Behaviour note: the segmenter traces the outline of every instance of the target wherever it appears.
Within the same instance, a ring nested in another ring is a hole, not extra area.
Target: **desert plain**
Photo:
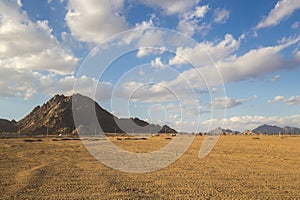
[[[59,138],[53,137],[29,138],[0,138],[0,199],[7,199],[300,199],[300,136],[257,136],[227,135],[221,136],[213,150],[203,159],[198,158],[199,149],[205,136],[197,136],[190,147],[177,161],[158,171],[146,173],[128,173],[109,168],[93,157],[78,138],[63,137]],[[162,135],[158,137],[151,137],[146,140],[124,140],[124,138],[114,137],[108,138],[116,145],[129,151],[136,152],[147,152],[157,150],[170,142],[170,138],[166,139],[167,136]]]

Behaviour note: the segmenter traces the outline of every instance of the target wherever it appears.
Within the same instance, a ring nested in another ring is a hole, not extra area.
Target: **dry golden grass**
[[[198,160],[198,152],[204,137],[198,136],[187,152],[180,158],[166,168],[151,173],[139,174],[125,173],[108,168],[92,157],[79,140],[62,140],[54,141],[50,138],[42,138],[42,141],[25,141],[21,138],[17,139],[0,139],[0,198],[5,199],[221,199],[300,199],[300,137],[260,136],[258,140],[253,136],[222,136],[211,153],[203,159]],[[111,138],[115,144],[134,152],[146,152],[162,146],[170,142],[161,137],[145,140],[117,140],[117,138]]]

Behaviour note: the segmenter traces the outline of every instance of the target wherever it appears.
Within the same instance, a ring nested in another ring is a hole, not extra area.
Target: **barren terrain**
[[[64,138],[20,138],[0,139],[0,178],[0,199],[192,199],[280,199],[300,199],[300,137],[260,136],[222,136],[215,147],[209,155],[203,159],[198,159],[198,152],[204,137],[197,136],[188,151],[179,159],[167,167],[156,172],[137,174],[121,172],[107,167],[92,157],[79,140]],[[152,137],[147,140],[122,140],[116,137],[110,139],[117,145],[133,152],[148,152],[159,148],[168,143],[166,136]]]

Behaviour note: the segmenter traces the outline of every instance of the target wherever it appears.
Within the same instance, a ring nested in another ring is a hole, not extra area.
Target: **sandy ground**
[[[121,172],[107,167],[92,157],[79,140],[67,140],[48,138],[34,139],[22,138],[0,139],[0,199],[7,199],[221,199],[300,199],[300,137],[259,136],[230,136],[222,136],[211,153],[203,159],[198,159],[198,152],[204,137],[198,136],[186,153],[175,162],[164,169],[149,173],[138,174]],[[163,146],[169,142],[163,137],[156,137],[145,140],[117,140],[117,138],[110,138],[114,143],[125,149],[136,152],[146,152]]]

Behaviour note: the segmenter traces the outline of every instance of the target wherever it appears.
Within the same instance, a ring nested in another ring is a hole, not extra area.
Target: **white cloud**
[[[22,3],[21,0],[17,0],[17,4],[21,7],[22,7]]]
[[[213,109],[217,109],[232,108],[240,105],[245,102],[249,101],[257,97],[253,96],[246,99],[235,99],[227,97],[217,97],[213,99],[211,103],[210,103]]]
[[[293,23],[291,27],[291,28],[296,29],[300,26],[300,22],[298,21],[297,21]]]
[[[58,93],[62,93],[66,95],[71,95],[75,93],[79,93],[83,95],[90,96],[88,97],[94,98],[94,97],[98,100],[105,100],[111,98],[112,93],[113,89],[113,85],[109,82],[99,82],[94,78],[83,76],[77,78],[73,76],[66,76],[60,79],[56,79],[54,75],[53,74],[50,74],[46,75],[40,75],[39,78],[40,83],[39,84],[38,91],[51,96],[52,96]]]
[[[276,96],[276,98],[275,96],[273,100],[269,100],[268,102],[270,103],[279,102],[283,100],[284,100],[284,96]]]
[[[175,101],[184,102],[188,99],[193,100],[197,97],[194,96],[196,91],[190,86],[188,80],[180,85],[170,85],[169,82],[163,81],[154,83],[152,82],[146,83],[148,82],[129,81],[125,81],[114,87],[116,88],[115,95],[122,98],[127,99],[131,99],[132,101],[136,101],[152,103],[172,102]],[[204,91],[200,91],[199,93]]]
[[[138,43],[135,47],[139,49],[137,53],[137,57],[142,57],[155,52],[161,51],[156,49],[161,49],[164,47],[160,47],[163,39],[161,38],[164,36],[164,32],[160,30],[158,30],[152,27],[158,26],[159,22],[159,18],[153,13],[150,17],[148,21],[143,21],[140,23],[136,23],[134,28],[130,32],[126,32],[125,36],[117,43],[120,45],[131,45],[132,42],[134,42],[138,41]],[[151,34],[152,36],[154,38],[151,38]]]
[[[72,73],[78,61],[70,51],[61,45],[59,43],[56,38],[52,34],[52,30],[48,25],[48,21],[42,21],[32,22],[28,17],[26,13],[21,11],[17,4],[2,2],[0,4],[1,23],[0,32],[1,41],[0,48],[0,67],[5,67],[23,69],[41,69],[55,72],[61,74]]]
[[[147,5],[152,7],[161,9],[162,10],[164,14],[169,15],[177,14],[181,14],[192,8],[194,6],[199,3],[199,0],[163,0],[165,1],[157,0],[141,0],[140,2]]]
[[[298,0],[282,0],[278,1],[274,8],[269,12],[268,16],[264,17],[258,24],[255,29],[259,29],[267,27],[274,26],[278,24],[285,18],[289,16],[296,10],[300,8],[300,1]]]
[[[139,36],[137,35],[134,37],[139,37],[138,44],[137,43],[138,49],[138,51],[136,56],[140,58],[146,56],[150,54],[162,54],[165,50],[165,48],[160,45],[164,44],[164,37],[166,34],[167,33],[162,30],[149,29],[149,30],[139,34]]]
[[[115,92],[116,97],[121,97],[125,99],[129,99],[133,101],[149,102],[153,103],[154,102],[167,102],[176,100],[176,96],[173,95],[163,83],[155,84],[149,84],[141,82],[133,81],[130,81],[122,83]]]
[[[293,105],[300,105],[300,96],[293,96],[289,98],[283,100],[286,104]]]
[[[155,58],[155,59],[151,61],[151,66],[156,69],[165,69],[167,66],[166,65],[162,63],[161,58],[162,57],[159,57]]]
[[[179,31],[185,34],[190,37],[194,35],[195,30],[197,26],[197,25],[192,22],[184,20],[180,20],[178,23],[177,27],[175,28]]]
[[[100,43],[112,35],[118,33],[127,29],[125,17],[121,15],[124,5],[124,0],[100,0],[102,1],[94,0],[85,1],[75,0],[69,0],[68,7],[68,11],[65,17],[66,22],[71,31],[72,35],[79,40],[85,42]]]
[[[88,96],[93,97],[95,96],[96,99],[101,101],[102,100],[110,99],[112,94],[113,88],[113,87],[112,83],[108,82],[98,82],[96,79],[84,76],[82,76],[78,78],[74,78],[73,76],[69,76],[59,80],[59,89],[60,89],[64,90],[62,92],[67,94],[78,93]],[[75,82],[75,86],[76,84],[75,90],[73,90],[73,86]]]
[[[251,50],[245,54],[239,57],[233,56],[225,61],[216,63],[217,67],[219,70],[225,82],[228,82],[244,80],[250,77],[255,77],[262,76],[268,73],[276,71],[280,69],[288,69],[291,67],[297,67],[297,63],[286,60],[285,61],[284,57],[279,53],[284,49],[293,44],[298,43],[300,38],[296,38],[296,39],[285,41],[285,43],[276,46],[264,47],[257,49]]]
[[[282,77],[280,75],[276,75],[270,80],[275,81],[276,81],[280,79]]]
[[[137,23],[135,24],[135,28],[147,28],[156,26],[160,23],[159,19],[156,15],[155,13],[152,13],[148,21],[142,21],[141,23]]]
[[[276,96],[274,99],[274,101],[278,102],[279,101],[283,100],[285,98],[282,96]]]
[[[205,6],[198,6],[196,7],[192,10],[188,12],[184,13],[182,18],[186,20],[190,20],[199,19],[203,18],[205,16],[209,9],[209,6],[207,5],[203,5]]]
[[[212,63],[212,59],[215,62],[226,58],[238,49],[240,44],[239,40],[234,39],[232,35],[230,34],[226,34],[224,40],[220,41],[219,43],[207,42],[198,43],[195,47],[191,48],[183,48],[181,47],[176,49],[176,56],[169,61],[169,64],[172,65],[184,64],[187,61],[198,67],[198,66],[202,66],[207,65]]]
[[[300,105],[300,96],[292,96],[288,98],[287,98],[283,96],[277,96],[272,100],[267,101],[270,103],[276,103],[281,102],[285,103],[289,105]]]
[[[25,98],[23,99],[28,99],[35,93],[36,93],[35,85],[34,81],[36,80],[36,73],[34,73],[28,70],[24,69],[17,69],[2,67],[1,65],[0,82],[0,95],[1,97],[6,96],[17,96]]]
[[[142,35],[141,36],[138,42],[138,46],[141,47],[155,47],[160,46],[164,43],[163,38],[166,34],[166,32],[162,30],[149,29]]]
[[[216,118],[211,119],[201,122],[202,127],[208,126],[210,123],[214,124],[215,128],[216,128],[223,125],[222,123],[224,122],[224,124],[223,128],[228,128],[234,130],[242,131],[247,130],[252,130],[256,128],[261,125],[266,124],[281,126],[292,126],[297,127],[299,126],[300,116],[298,113],[297,115],[287,116],[251,116],[247,115],[243,116],[238,116],[230,117],[222,119]]]
[[[135,55],[139,58],[149,55],[151,51],[149,48],[139,48],[137,54]]]
[[[285,60],[283,56],[280,53],[282,50],[290,46],[299,42],[300,38],[292,38],[281,40],[282,43],[276,46],[262,47],[258,49],[253,49],[241,56],[233,55],[231,54],[239,48],[239,41],[235,40],[231,35],[227,35],[224,40],[217,44],[205,43],[201,43],[193,48],[178,48],[175,57],[169,61],[169,64],[184,64],[186,61],[181,58],[182,57],[191,62],[196,67],[183,72],[181,75],[185,77],[191,82],[196,82],[199,77],[194,74],[199,74],[206,79],[206,84],[210,86],[219,85],[223,83],[245,80],[254,77],[262,76],[268,73],[276,71],[280,69],[288,69],[292,67],[299,67],[300,62],[295,59],[291,62],[290,60]],[[180,85],[184,80],[179,76],[170,84]],[[195,85],[195,87],[203,88],[206,85]],[[213,65],[208,55],[210,55],[214,61]],[[220,75],[222,76],[222,80],[220,79]],[[207,49],[207,51],[203,50]]]
[[[79,60],[79,59],[74,56],[72,52],[59,43],[56,38],[52,34],[52,30],[48,25],[48,21],[42,21],[32,22],[29,18],[26,12],[23,12],[19,4],[15,2],[1,1],[0,4],[0,14],[1,18],[0,35],[1,40],[0,47],[0,62],[1,78],[0,83],[1,87],[0,92],[0,96],[19,96],[27,99],[37,92],[37,85],[40,72],[47,73],[53,73],[62,75],[73,74]]]
[[[224,9],[217,8],[214,12],[214,22],[221,23],[225,23],[228,18],[229,18],[230,14],[230,12],[228,10]]]
[[[193,36],[195,32],[200,32],[205,33],[210,29],[210,25],[199,25],[200,20],[203,18],[209,9],[208,5],[204,5],[206,6],[197,6],[195,9],[183,14],[177,25],[177,30],[191,37],[192,36]]]

